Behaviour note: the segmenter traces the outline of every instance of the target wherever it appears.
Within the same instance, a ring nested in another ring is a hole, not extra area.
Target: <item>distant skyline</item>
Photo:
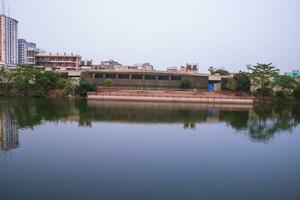
[[[171,66],[179,66],[189,62],[199,63],[199,72],[207,72],[210,66],[223,67],[233,72],[246,69],[246,64],[267,63],[271,62],[276,66],[280,68],[282,73],[296,69],[300,69],[300,14],[298,10],[300,6],[300,1],[295,0],[149,0],[43,0],[6,0],[6,6],[10,6],[10,16],[19,21],[19,37],[35,43],[41,48],[49,52],[72,52],[80,54],[84,58],[93,60],[95,64],[103,60],[112,59],[116,60],[123,64],[131,65],[136,63],[149,62],[154,65],[156,69],[164,69]]]

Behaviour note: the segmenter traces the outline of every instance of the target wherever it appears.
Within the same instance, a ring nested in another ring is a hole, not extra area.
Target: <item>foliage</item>
[[[35,82],[37,73],[38,73],[38,70],[31,65],[22,65],[17,68],[17,69],[13,74],[13,83],[16,90],[21,93],[27,96],[29,91],[32,87]]]
[[[12,81],[14,89],[21,94],[28,96],[46,96],[52,90],[56,90],[56,89],[60,90],[61,96],[65,96],[71,93],[73,86],[73,82],[66,79],[62,77],[59,73],[51,71],[42,71],[38,69],[31,65],[20,65],[12,74]]]
[[[192,82],[190,78],[188,77],[182,77],[180,84],[180,88],[185,89],[190,89],[191,87]]]
[[[6,70],[5,69],[3,66],[0,69],[0,86],[1,94],[7,95],[12,86],[11,83],[11,79],[12,77],[10,72]]]
[[[280,90],[275,92],[276,97],[282,98],[286,97],[286,93],[284,91]]]
[[[257,95],[262,96],[268,96],[273,92],[271,92],[275,82],[275,79],[278,77],[279,73],[279,69],[278,69],[270,63],[271,64],[258,64],[252,67],[247,68],[252,72],[250,76],[253,81],[254,84],[257,88]]]
[[[294,97],[300,98],[300,83],[298,83],[297,86],[294,91]]]
[[[276,78],[276,84],[282,91],[285,97],[286,96],[290,96],[293,92],[293,90],[297,87],[297,83],[292,77],[285,75],[281,75]]]
[[[234,81],[235,79],[236,86],[236,90],[239,91],[250,91],[251,82],[250,79],[249,74],[245,72],[241,72],[236,74],[233,76]]]
[[[37,70],[35,76],[34,88],[33,90],[34,94],[32,95],[37,96],[42,96],[46,95],[49,91],[49,90],[53,89],[57,87],[57,84],[60,79],[60,75],[59,74],[52,71],[49,71],[43,72],[39,70]]]
[[[230,90],[234,90],[232,91],[236,90],[237,86],[237,85],[234,78],[229,78],[227,84],[226,83],[226,88]]]
[[[113,86],[113,82],[112,79],[105,79],[104,82],[104,86],[108,87],[112,87]]]
[[[84,80],[81,80],[78,86],[75,88],[76,94],[80,95],[82,97],[86,97],[88,92],[96,91],[97,88],[95,84],[92,84]]]
[[[60,89],[60,96],[63,97],[64,97],[73,93],[74,87],[75,83],[74,85],[74,80],[72,78],[68,78],[66,79],[59,79],[58,84],[57,82],[58,86],[57,84],[59,91]]]
[[[210,66],[209,71],[212,75],[218,74],[222,76],[226,76],[230,75],[230,72],[222,68],[216,69],[218,68],[211,67]]]

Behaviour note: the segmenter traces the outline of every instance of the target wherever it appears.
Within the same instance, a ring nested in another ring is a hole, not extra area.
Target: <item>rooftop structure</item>
[[[153,71],[154,69],[153,65],[152,65],[149,63],[145,63],[141,64],[136,64],[134,65],[129,67],[129,70],[133,70],[148,71]]]
[[[35,58],[36,58],[36,66],[49,68],[58,69],[71,69],[78,70],[80,69],[81,57],[80,55],[72,54],[74,53],[69,54],[65,53],[63,54],[55,53],[57,54],[47,53],[49,54],[43,53],[38,53]]]

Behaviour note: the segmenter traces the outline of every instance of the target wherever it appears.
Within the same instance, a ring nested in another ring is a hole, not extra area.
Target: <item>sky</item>
[[[210,66],[227,69],[232,72],[246,69],[246,65],[260,63],[272,63],[284,72],[290,71],[294,69],[300,69],[300,0],[46,0],[6,0],[6,6],[10,6],[10,16],[19,20],[19,37],[35,43],[42,49],[48,52],[72,52],[82,55],[83,58],[92,59],[95,64],[108,59],[114,59],[125,65],[130,65],[138,63],[149,62],[154,65],[156,69],[165,69],[171,66],[181,66],[188,62],[199,63],[199,72],[206,72]]]

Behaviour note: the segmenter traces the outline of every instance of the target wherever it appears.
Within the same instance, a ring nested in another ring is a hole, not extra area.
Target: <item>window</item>
[[[106,74],[106,78],[111,79],[115,79],[116,78],[116,74]]]
[[[182,79],[182,77],[180,76],[173,76],[172,75],[171,80],[177,81]]]
[[[120,79],[129,79],[129,74],[119,74],[118,77]]]
[[[143,75],[138,75],[134,74],[133,76],[132,74],[132,79],[143,79]]]
[[[96,73],[95,76],[95,78],[103,78],[103,74],[101,73]]]
[[[154,75],[146,75],[145,78],[145,80],[156,80],[156,76]]]
[[[158,76],[158,80],[169,80],[169,76]]]

